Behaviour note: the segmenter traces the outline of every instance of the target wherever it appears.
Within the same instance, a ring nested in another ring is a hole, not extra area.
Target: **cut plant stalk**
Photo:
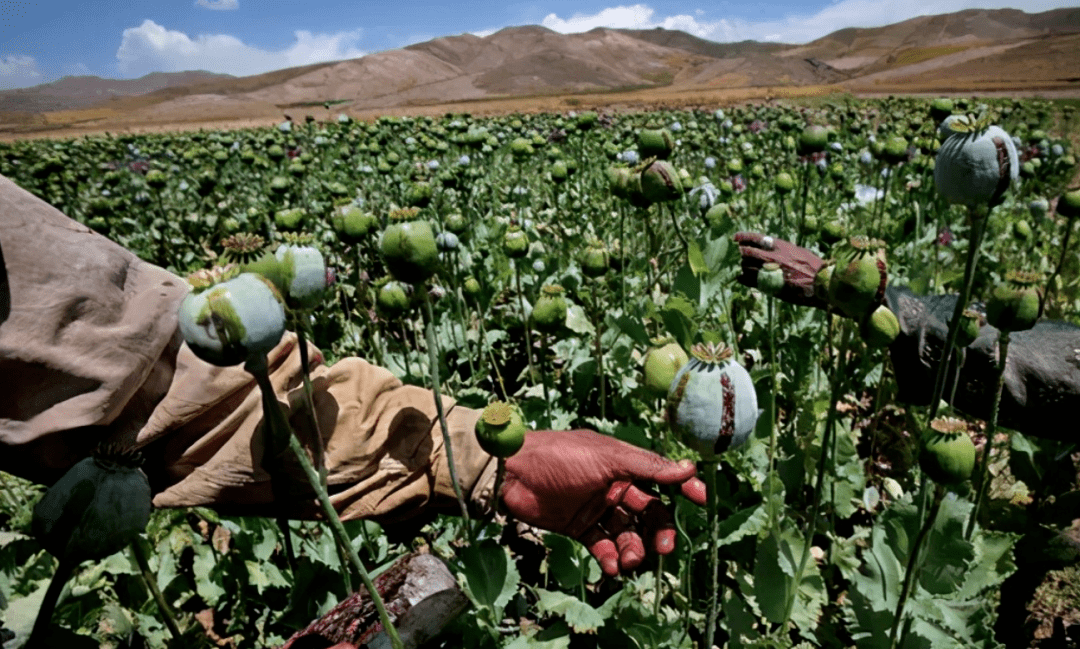
[[[835,434],[837,407],[845,383],[846,365],[846,358],[851,328],[844,325],[840,345],[835,363],[836,367],[832,377],[832,390],[819,458],[811,511],[807,526],[803,548],[798,567],[792,583],[792,590],[788,596],[782,629],[788,629],[795,600],[809,559],[812,542],[822,504],[822,493],[827,471],[829,451],[832,447],[832,439]]]
[[[157,585],[157,580],[150,568],[147,556],[140,543],[140,539],[136,539],[129,545],[140,570],[140,575],[146,587],[150,592],[157,605],[163,620],[172,638],[177,640],[182,634],[176,621],[174,614]]]
[[[950,320],[945,346],[938,363],[927,421],[936,418],[944,388],[945,378],[956,342],[962,315],[970,299],[975,271],[982,239],[986,229],[988,210],[984,207],[972,207],[968,210],[971,229],[961,292]]]
[[[993,449],[1001,400],[1004,388],[1004,380],[1010,337],[1010,332],[1001,330],[999,340],[1000,357],[997,369],[997,377],[996,388],[990,418],[987,423],[983,454],[977,471],[978,479],[978,489],[973,509],[965,533],[965,539],[970,540],[973,534],[979,511],[985,497],[991,478],[989,471],[990,456]]]
[[[945,487],[940,484],[936,484],[932,503],[929,511],[915,539],[909,556],[901,591],[895,612],[890,632],[890,648],[895,649],[898,645],[898,632],[907,600],[910,594],[913,578],[918,570],[919,555],[923,543],[935,523],[945,492]]]
[[[370,576],[352,545],[341,521],[329,498],[320,473],[313,466],[307,452],[293,432],[279,404],[269,377],[266,354],[251,357],[244,365],[245,369],[255,377],[261,391],[264,414],[273,453],[283,453],[282,442],[292,451],[315,493],[320,506],[338,546],[345,551],[352,566],[358,573],[370,596],[385,630],[394,649],[404,649],[404,645],[390,619],[383,601]]]
[[[708,598],[704,647],[713,647],[719,607],[718,584],[718,539],[719,529],[717,511],[718,500],[716,475],[718,468],[718,461],[712,460],[703,463],[707,493],[706,515],[709,543],[708,548]]]
[[[469,538],[470,542],[475,545],[475,534],[471,525],[466,502],[463,495],[457,475],[449,429],[446,420],[440,393],[440,376],[437,344],[434,329],[434,318],[430,295],[422,285],[417,289],[423,291],[424,311],[426,319],[425,332],[429,358],[429,371],[432,383],[432,390],[442,435],[451,480]]]
[[[24,646],[27,649],[46,649],[45,639],[48,635],[53,614],[57,603],[65,585],[74,572],[79,562],[71,559],[60,561],[45,593],[29,638]]]

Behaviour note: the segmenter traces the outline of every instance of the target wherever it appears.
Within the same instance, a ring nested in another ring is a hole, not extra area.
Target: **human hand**
[[[734,239],[739,245],[739,249],[742,256],[742,274],[737,278],[739,282],[749,287],[757,287],[757,272],[766,262],[774,262],[780,265],[784,275],[785,284],[778,297],[787,302],[798,305],[824,308],[828,305],[814,295],[814,278],[825,262],[811,251],[780,239],[754,232],[739,232],[734,235]]]
[[[598,560],[604,572],[609,575],[636,568],[644,559],[646,552],[642,535],[649,539],[652,549],[662,555],[672,552],[675,545],[675,531],[671,516],[659,499],[634,485],[634,480],[680,486],[682,494],[699,506],[706,504],[705,484],[696,477],[696,467],[688,460],[674,462],[654,453],[592,431],[569,431],[529,431],[521,451],[506,460],[506,473],[502,491],[503,504],[512,515],[529,524],[579,539]]]

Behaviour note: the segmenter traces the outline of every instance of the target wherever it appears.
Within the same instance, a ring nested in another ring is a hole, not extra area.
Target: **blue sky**
[[[968,8],[1014,8],[1035,12],[1076,5],[1076,0],[792,0],[771,3],[706,0],[652,0],[645,2],[538,0],[518,3],[488,0],[470,3],[406,0],[374,3],[351,0],[149,0],[129,2],[110,0],[0,0],[0,90],[49,82],[70,74],[90,74],[114,78],[135,78],[154,71],[208,70],[240,76],[323,61],[345,59],[443,36],[469,32],[483,35],[510,25],[541,24],[562,33],[585,31],[597,26],[633,28],[667,27],[721,42],[750,39],[797,43],[811,41],[843,27],[874,27],[921,15],[946,13]]]

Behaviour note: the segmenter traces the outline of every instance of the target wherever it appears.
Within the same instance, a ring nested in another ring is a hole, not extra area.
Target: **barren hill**
[[[678,94],[688,97],[737,88],[757,88],[766,93],[785,88],[828,87],[862,92],[953,91],[1059,89],[1080,92],[1080,8],[1066,8],[1035,14],[1014,10],[972,10],[917,18],[884,27],[844,29],[802,46],[757,42],[715,43],[679,31],[598,29],[578,34],[561,34],[540,26],[510,27],[485,37],[468,34],[440,38],[351,60],[311,65],[240,78],[204,73],[153,74],[130,82],[78,77],[23,90],[0,92],[0,129],[13,130],[11,110],[29,112],[40,113],[32,120],[44,125],[68,123],[148,124],[249,118],[278,119],[284,111],[336,102],[335,111],[358,113],[410,107],[587,93],[652,92],[657,101]],[[46,112],[92,104],[93,110],[66,113]]]
[[[39,112],[79,108],[98,103],[113,97],[145,95],[164,88],[185,87],[212,79],[221,80],[237,80],[234,76],[200,71],[189,71],[174,73],[155,72],[136,79],[106,79],[95,76],[67,76],[50,83],[23,89],[0,91],[0,111],[16,111]]]

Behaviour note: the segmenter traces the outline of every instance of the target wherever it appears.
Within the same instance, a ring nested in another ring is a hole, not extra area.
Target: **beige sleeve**
[[[168,389],[172,374],[172,360],[182,341],[177,332],[176,306],[189,289],[186,282],[157,267],[143,262],[125,249],[72,220],[7,179],[0,176],[0,243],[3,259],[0,292],[11,301],[0,320],[0,469],[43,482],[53,482],[62,471],[90,453],[103,434],[133,435]]]
[[[356,358],[346,358],[331,366],[315,365],[312,377],[320,438],[304,405],[300,356],[295,334],[289,333],[270,355],[270,378],[296,434],[316,458],[321,448],[331,499],[343,519],[374,517],[386,522],[405,519],[428,507],[453,513],[458,512],[432,391],[403,384],[388,371]],[[208,505],[224,511],[261,515],[313,517],[318,513],[311,497],[284,510],[273,494],[263,458],[265,434],[260,393],[252,377],[239,367],[217,368],[199,361],[185,345],[180,352],[172,387],[139,435],[138,443],[163,473],[150,478],[163,486],[153,501],[159,507]],[[444,397],[443,402],[461,487],[468,498],[493,461],[477,444],[473,430],[479,412],[455,406],[453,400]],[[299,471],[289,470],[291,485],[299,493],[308,492]],[[316,349],[310,348],[313,360],[321,360]]]
[[[0,469],[49,484],[103,440],[126,441],[142,448],[158,507],[202,505],[237,514],[315,516],[312,499],[285,507],[274,501],[263,459],[263,422],[260,395],[254,380],[240,367],[217,368],[196,359],[177,333],[177,306],[189,289],[185,281],[138,258],[125,249],[72,220],[6,179],[0,181]],[[300,361],[295,335],[289,333],[271,355],[271,380],[299,438],[326,467],[333,502],[345,518],[376,517],[386,521],[408,518],[423,507],[457,511],[432,392],[402,384],[386,370],[352,357],[327,368],[313,347],[315,399],[321,437],[315,434],[302,401]],[[494,463],[477,445],[472,431],[479,414],[444,399],[458,475],[466,494],[489,481]],[[301,475],[286,471],[297,492],[306,492]]]

